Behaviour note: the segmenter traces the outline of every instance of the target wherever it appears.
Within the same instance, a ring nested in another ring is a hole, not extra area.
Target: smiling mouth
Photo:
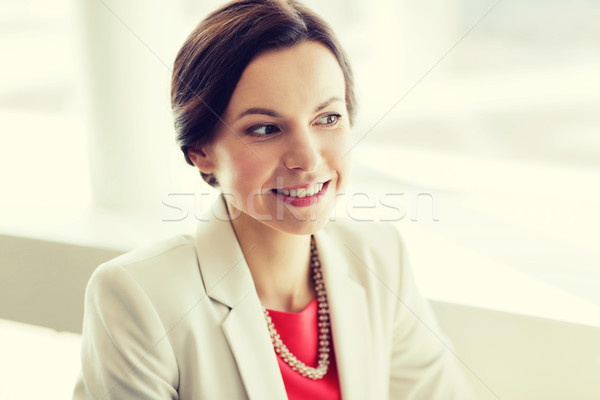
[[[322,183],[318,183],[314,185],[310,186],[306,188],[282,189],[272,189],[273,192],[287,197],[294,198],[303,198],[313,196],[319,194],[323,189],[327,182]]]

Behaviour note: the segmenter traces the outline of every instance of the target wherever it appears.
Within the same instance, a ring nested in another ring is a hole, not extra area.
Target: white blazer
[[[91,277],[86,290],[81,356],[82,370],[74,391],[74,399],[221,399],[282,400],[288,398],[252,278],[236,238],[221,197],[208,214],[208,221],[199,222],[196,236],[182,236],[127,253],[100,266]],[[429,305],[420,295],[414,283],[403,243],[394,226],[369,222],[333,221],[314,236],[324,270],[324,278],[330,306],[332,335],[343,400],[390,399],[446,399],[467,400],[473,397],[445,337],[441,335]]]

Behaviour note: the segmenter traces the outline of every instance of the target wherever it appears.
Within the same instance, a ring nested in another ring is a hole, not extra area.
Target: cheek
[[[220,177],[220,181],[222,189],[243,196],[258,192],[262,189],[268,177],[269,166],[265,164],[266,157],[258,157],[247,148],[231,153],[222,158],[223,162],[218,165],[217,169]]]
[[[338,174],[338,190],[342,190],[346,187],[350,172],[352,157],[351,149],[353,144],[351,136],[349,132],[345,132],[326,145],[327,157],[331,166]]]
[[[343,192],[347,188],[350,176],[351,164],[351,153],[347,153],[344,157],[341,158],[337,167],[339,176],[338,192]]]

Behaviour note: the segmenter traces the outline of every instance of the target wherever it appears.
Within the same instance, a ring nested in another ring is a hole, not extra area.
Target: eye
[[[341,117],[341,115],[336,113],[331,114],[325,115],[317,120],[316,124],[319,125],[324,125],[331,126],[336,125]]]
[[[259,136],[265,136],[270,135],[279,131],[279,128],[274,125],[259,125],[251,127],[247,131],[247,133],[252,135]]]

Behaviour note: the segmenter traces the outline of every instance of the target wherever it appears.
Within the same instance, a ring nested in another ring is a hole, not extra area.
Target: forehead
[[[333,96],[345,98],[345,84],[343,72],[332,52],[322,44],[315,42],[306,42],[295,46],[266,52],[258,56],[250,62],[244,71],[234,91],[225,115],[238,112],[248,107],[270,107],[283,112],[302,111],[313,108],[325,100]]]

